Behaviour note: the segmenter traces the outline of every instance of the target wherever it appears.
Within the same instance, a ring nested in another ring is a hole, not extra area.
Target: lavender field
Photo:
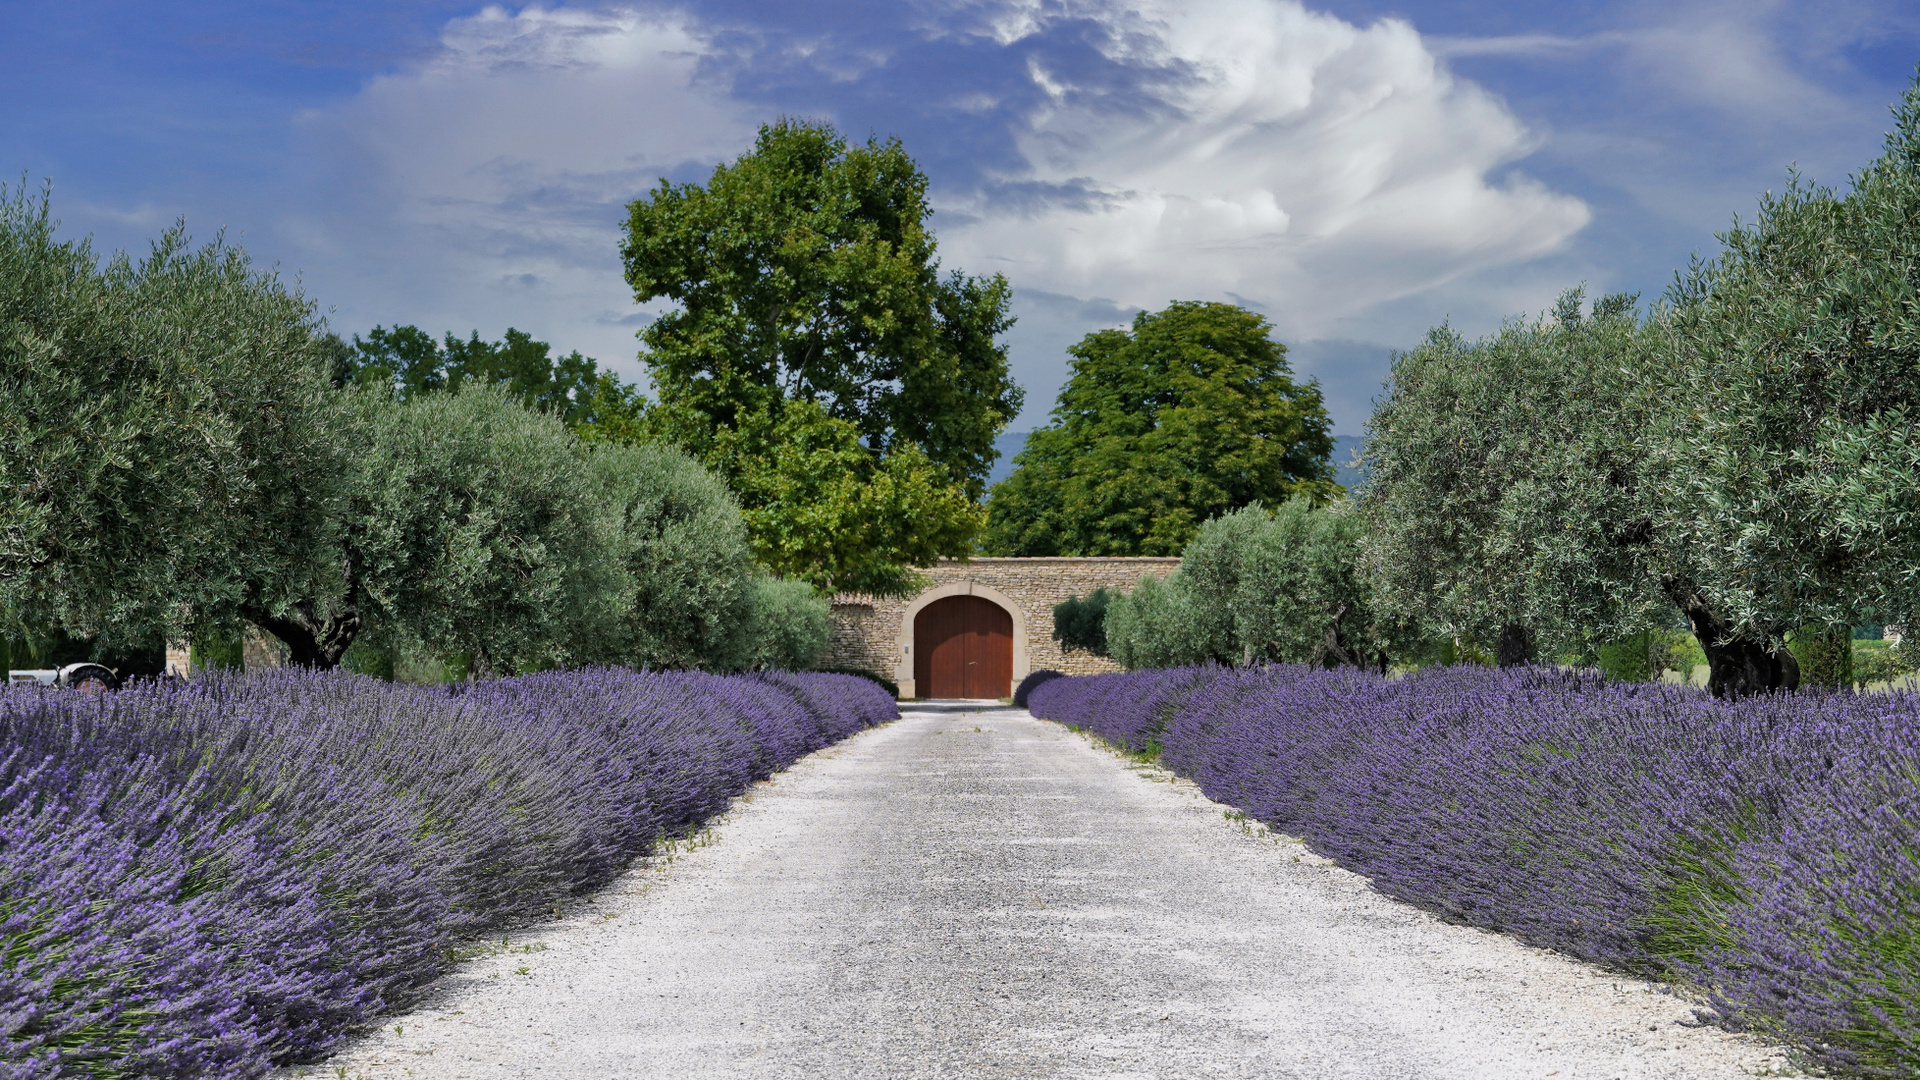
[[[1131,750],[1151,752],[1206,792],[1368,876],[1377,889],[1452,917],[1632,972],[1672,979],[1702,992],[1716,1021],[1789,1039],[1826,1067],[1852,1074],[1910,1076],[1920,1068],[1920,697],[1906,694],[1779,694],[1722,703],[1689,688],[1614,682],[1589,672],[1436,667],[1396,681],[1355,671],[1272,666],[1243,670],[1203,667],[1055,679],[1030,688],[1032,715],[1088,730]]]
[[[724,808],[734,795],[811,751],[899,715],[891,697],[867,680],[827,674],[721,676],[603,670],[542,674],[446,689],[399,685],[356,676],[287,674],[142,687],[96,696],[30,689],[0,692],[0,1029],[6,1038],[2,1077],[243,1077],[321,1055],[354,1027],[415,1000],[467,942],[552,913],[569,898],[608,882],[636,857]]]

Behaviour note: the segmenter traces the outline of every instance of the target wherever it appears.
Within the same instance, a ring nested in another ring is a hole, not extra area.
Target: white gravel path
[[[707,836],[636,869],[574,913],[463,967],[423,1009],[390,1020],[328,1062],[286,1075],[445,1078],[967,1077],[1642,1078],[1792,1075],[1780,1051],[1709,1028],[1689,1028],[1690,1006],[1654,987],[1483,931],[1451,925],[1385,897],[1291,841],[1241,826],[1186,782],[1129,763],[1089,739],[1001,706],[930,706],[812,757],[749,793]]]

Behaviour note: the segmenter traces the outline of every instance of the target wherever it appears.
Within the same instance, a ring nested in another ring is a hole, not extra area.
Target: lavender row
[[[1794,1040],[1830,1068],[1867,1075],[1914,1075],[1920,1067],[1920,703],[1915,695],[1766,695],[1729,704],[1687,688],[1614,682],[1592,673],[1446,666],[1391,680],[1357,671],[1275,666],[1255,669],[1187,668],[1055,680],[1031,689],[1033,715],[1083,727],[1137,751],[1159,748],[1164,764],[1197,782],[1210,797],[1304,840],[1394,895],[1468,922],[1623,969],[1680,981],[1704,992],[1718,1021]]]
[[[898,715],[891,697],[868,680],[820,673],[731,676],[601,670],[509,678],[452,692],[351,676],[286,674],[139,688],[98,696],[20,689],[0,695],[0,1077],[246,1077],[322,1055],[353,1027],[416,999],[464,940],[551,913],[567,899],[605,883],[658,842],[723,809],[732,796],[811,751]]]

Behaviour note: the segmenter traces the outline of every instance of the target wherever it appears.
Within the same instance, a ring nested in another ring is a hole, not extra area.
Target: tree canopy
[[[1862,621],[1914,623],[1920,612],[1920,437],[1920,229],[1920,86],[1918,79],[1899,102],[1882,154],[1857,175],[1844,195],[1791,177],[1783,195],[1764,197],[1751,224],[1735,223],[1715,260],[1697,260],[1672,290],[1660,389],[1680,404],[1664,416],[1652,449],[1671,482],[1669,497],[1654,507],[1650,522],[1667,547],[1687,553],[1675,583],[1710,604],[1726,636],[1777,642],[1785,634],[1828,638],[1844,648],[1851,627]]]
[[[827,603],[804,584],[773,581],[755,566],[738,503],[711,472],[673,446],[618,446],[608,419],[634,418],[635,397],[576,356],[550,363],[547,347],[513,331],[501,347],[449,338],[444,348],[418,332],[381,331],[351,347],[324,332],[309,303],[222,240],[194,248],[176,227],[139,263],[120,255],[102,266],[85,243],[57,240],[47,198],[0,193],[0,620],[9,636],[93,638],[99,646],[148,650],[167,639],[224,640],[245,620],[281,638],[295,663],[333,667],[364,631],[466,658],[481,673],[596,662],[723,669],[772,663],[809,663],[825,642]],[[581,391],[606,398],[623,408],[581,414]]]
[[[786,120],[762,128],[752,151],[716,169],[706,185],[663,183],[631,206],[622,256],[637,300],[669,299],[677,305],[641,331],[644,353],[659,397],[645,430],[684,446],[722,474],[741,499],[756,551],[765,565],[832,590],[899,592],[913,579],[912,567],[970,551],[983,522],[976,503],[994,457],[993,438],[1021,406],[998,336],[1011,324],[1005,280],[939,273],[924,177],[896,139],[851,145],[828,125]]]
[[[180,226],[169,230],[139,262],[118,254],[102,267],[85,241],[58,241],[48,198],[0,191],[0,605],[11,617],[111,642],[146,644],[182,627],[183,610],[231,611],[248,591],[298,592],[314,568],[281,560],[279,546],[254,544],[325,517],[328,481],[344,459],[310,303],[220,239],[194,248]]]
[[[1209,662],[1241,665],[1280,661],[1330,667],[1355,666],[1384,671],[1391,659],[1407,654],[1418,639],[1417,628],[1377,607],[1359,566],[1363,523],[1345,500],[1317,508],[1306,497],[1297,497],[1271,511],[1257,504],[1208,520],[1182,552],[1180,568],[1168,578],[1145,577],[1131,593],[1113,597],[1106,605],[1105,638],[1110,655],[1130,668]]]
[[[1628,296],[1605,296],[1587,313],[1581,289],[1562,294],[1552,314],[1532,321],[1513,321],[1479,342],[1469,342],[1446,326],[1435,329],[1420,347],[1397,357],[1369,425],[1364,453],[1370,477],[1358,496],[1368,527],[1368,563],[1384,604],[1443,633],[1486,648],[1506,664],[1530,661],[1538,649],[1589,654],[1601,643],[1646,629],[1657,594],[1646,575],[1644,547],[1624,542],[1642,511],[1645,454],[1636,444],[1634,416],[1648,405],[1638,394],[1650,342]]]
[[[1897,622],[1920,616],[1920,545],[1911,526],[1920,507],[1920,318],[1914,221],[1920,220],[1920,81],[1904,96],[1884,151],[1843,194],[1791,178],[1784,195],[1762,198],[1756,219],[1724,233],[1718,257],[1696,261],[1643,323],[1610,298],[1583,321],[1572,293],[1549,320],[1515,325],[1472,345],[1443,330],[1396,363],[1388,391],[1368,429],[1370,564],[1386,597],[1461,637],[1500,642],[1503,661],[1531,651],[1506,644],[1538,634],[1557,651],[1594,655],[1606,642],[1683,618],[1705,650],[1717,694],[1793,688],[1803,675],[1789,640],[1818,684],[1846,685],[1852,626],[1864,621]]]
[[[877,460],[850,422],[831,417],[814,401],[785,402],[774,415],[757,414],[746,417],[738,429],[722,431],[714,443],[714,458],[732,464],[732,487],[742,504],[756,559],[774,574],[806,580],[826,592],[900,593],[910,588],[914,567],[929,565],[942,556],[967,552],[985,514],[948,475],[913,444],[902,444]]]
[[[1093,332],[1072,348],[1071,373],[1047,426],[1030,434],[1012,475],[993,489],[983,550],[1000,555],[1177,555],[1207,519],[1257,502],[1280,503],[1298,494],[1323,501],[1340,490],[1332,480],[1330,423],[1316,382],[1296,383],[1265,318],[1233,305],[1181,301],[1160,312],[1138,314],[1130,329]]]
[[[582,429],[630,418],[642,407],[632,390],[577,350],[563,356],[551,356],[551,346],[509,326],[500,342],[485,342],[476,330],[465,340],[448,331],[441,342],[414,325],[398,325],[390,329],[377,325],[363,338],[356,333],[350,345],[329,334],[323,345],[335,386],[355,385],[387,388],[402,400],[424,393],[456,391],[468,384],[499,387],[533,408],[553,413],[571,428]]]

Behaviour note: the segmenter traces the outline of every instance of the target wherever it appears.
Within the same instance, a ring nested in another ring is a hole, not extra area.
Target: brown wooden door
[[[994,602],[975,596],[953,596],[936,601],[917,613],[914,623],[915,692],[921,698],[1004,698],[1012,693],[1012,615]]]

